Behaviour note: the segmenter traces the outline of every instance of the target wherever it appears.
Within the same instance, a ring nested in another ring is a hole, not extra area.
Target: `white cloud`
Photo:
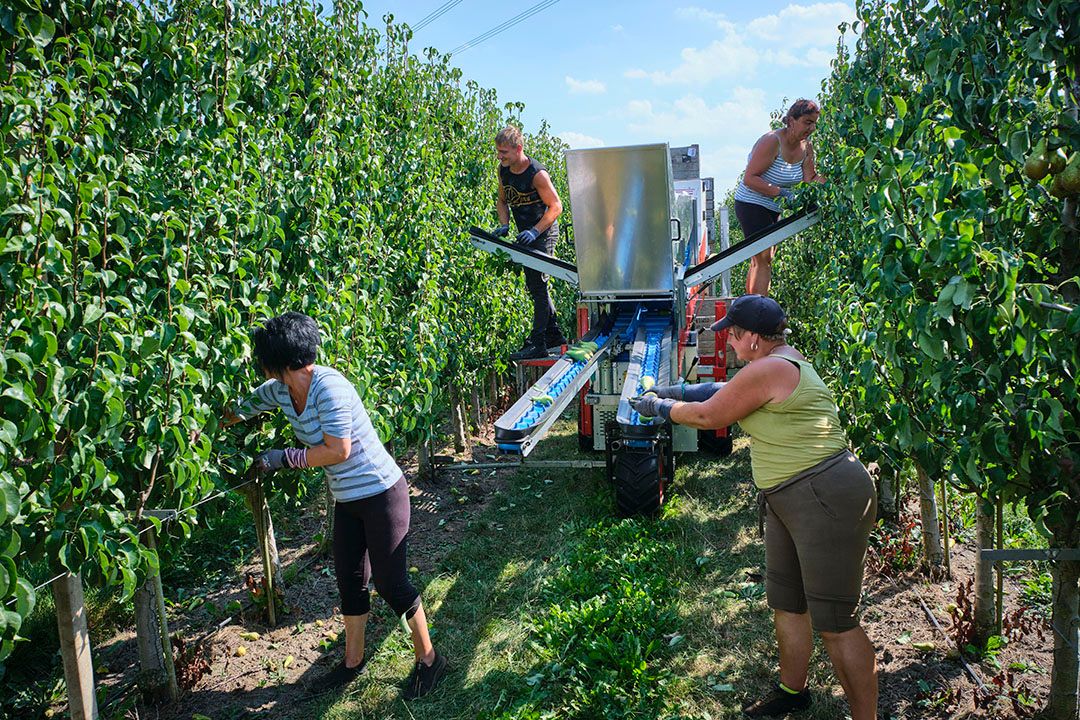
[[[617,33],[622,33],[624,30],[624,26],[620,24],[616,24],[611,27],[612,32]]]
[[[628,129],[640,142],[666,141],[675,146],[697,143],[702,146],[701,167],[702,177],[715,177],[718,197],[733,185],[745,167],[747,156],[755,141],[769,129],[769,109],[766,105],[767,96],[764,90],[756,88],[736,87],[727,100],[711,105],[700,96],[688,94],[670,103],[641,100],[630,101],[623,108],[621,114],[626,120]]]
[[[660,71],[648,72],[639,68],[630,69],[623,74],[627,77],[634,79],[650,79],[654,84],[661,85],[682,84],[703,85],[717,78],[745,78],[753,75],[757,67],[759,56],[757,51],[747,46],[739,36],[732,32],[723,39],[715,41],[703,49],[691,48],[684,48],[680,54],[682,62],[670,71]]]
[[[734,30],[735,25],[726,19],[724,14],[705,9],[697,6],[691,6],[687,7],[680,7],[674,12],[677,18],[694,22],[714,23],[720,28],[726,31]]]
[[[675,16],[685,21],[715,25],[720,31],[720,37],[703,48],[687,47],[680,51],[680,63],[670,70],[628,69],[623,76],[632,79],[647,79],[658,85],[688,85],[703,86],[717,79],[745,79],[754,77],[760,67],[827,69],[834,56],[841,22],[853,22],[856,18],[854,8],[844,2],[822,2],[808,5],[791,4],[775,14],[759,17],[744,25],[736,25],[723,14],[696,6],[679,7],[675,12]]]
[[[601,82],[597,80],[579,80],[567,75],[565,81],[571,94],[602,94],[606,92],[606,86]]]
[[[565,131],[558,134],[558,137],[568,144],[572,148],[580,148],[603,147],[605,144],[603,140],[598,138],[574,131]]]
[[[842,22],[850,23],[856,20],[855,8],[841,2],[819,3],[807,6],[795,4],[788,6],[776,14],[757,18],[747,24],[747,30],[756,37],[771,43],[782,43],[787,47],[835,47],[839,34],[838,25]]]

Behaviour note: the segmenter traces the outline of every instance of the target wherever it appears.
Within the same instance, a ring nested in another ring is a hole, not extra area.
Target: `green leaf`
[[[906,115],[908,110],[906,101],[900,95],[893,95],[892,98],[896,107],[897,117],[903,119]]]
[[[55,33],[55,24],[51,18],[41,13],[37,13],[28,18],[27,23],[31,36],[31,40],[39,47],[44,47],[52,41]]]
[[[1013,132],[1009,137],[1009,151],[1012,158],[1015,162],[1022,162],[1029,150],[1030,146],[1028,131],[1024,128]]]
[[[0,473],[0,526],[10,518],[16,517],[23,504],[23,500],[19,495],[11,476],[7,473]]]

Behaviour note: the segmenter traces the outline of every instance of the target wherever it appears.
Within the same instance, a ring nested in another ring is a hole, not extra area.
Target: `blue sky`
[[[483,42],[455,54],[451,62],[483,86],[496,89],[501,101],[524,101],[526,128],[535,129],[543,118],[574,148],[664,142],[674,145],[701,144],[702,175],[715,177],[718,197],[736,182],[753,142],[768,129],[769,112],[780,107],[784,98],[816,97],[834,56],[840,23],[855,20],[853,4],[846,2],[793,3],[762,0],[755,2],[660,2],[644,0],[559,0],[532,17]],[[539,0],[512,3],[489,0],[459,0],[437,19],[417,31],[409,48],[416,53],[429,45],[447,53],[538,4]],[[448,4],[446,0],[368,0],[364,5],[371,25],[378,26],[385,12],[413,26],[434,11]]]

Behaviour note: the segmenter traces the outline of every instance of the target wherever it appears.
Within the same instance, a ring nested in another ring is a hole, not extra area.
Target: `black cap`
[[[773,335],[779,332],[782,324],[786,321],[787,317],[783,310],[777,302],[771,298],[755,294],[748,294],[739,297],[730,302],[725,316],[711,325],[712,331],[719,331],[734,326],[763,335]]]

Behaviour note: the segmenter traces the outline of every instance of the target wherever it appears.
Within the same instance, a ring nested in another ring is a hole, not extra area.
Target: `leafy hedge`
[[[431,434],[451,386],[468,387],[503,364],[508,338],[517,335],[530,316],[519,279],[501,261],[472,250],[461,229],[492,222],[496,185],[493,136],[518,106],[498,107],[495,93],[468,82],[437,52],[407,53],[408,28],[388,22],[384,34],[368,26],[359,2],[343,0],[327,16],[315,16],[309,3],[242,0],[124,2],[16,0],[0,9],[0,435],[0,658],[6,657],[34,595],[24,573],[28,562],[89,573],[92,582],[117,584],[130,594],[141,571],[158,560],[138,544],[136,519],[145,507],[186,507],[241,469],[236,440],[219,430],[218,417],[229,399],[258,379],[250,365],[249,331],[260,321],[289,309],[314,315],[326,333],[319,362],[338,367],[356,383],[383,439],[410,442]],[[560,183],[561,143],[544,129],[531,140]],[[196,519],[182,519],[185,533]]]
[[[1077,193],[1060,193],[1049,175],[1040,182],[1024,173],[1025,160],[1041,142],[1072,156],[1080,156],[1080,3],[1067,0],[990,4],[968,0],[935,4],[864,0],[858,2],[857,45],[850,55],[843,46],[823,89],[823,121],[816,142],[829,184],[814,189],[824,218],[806,241],[780,253],[776,294],[798,319],[804,346],[815,343],[819,367],[837,376],[838,398],[862,457],[896,467],[913,459],[928,473],[988,502],[1022,503],[1055,546],[1080,545],[1080,305],[1080,245]],[[1072,611],[1062,604],[1056,630],[1075,639],[1076,566],[1060,562],[1058,581],[1072,599]],[[1072,715],[1075,711],[1075,644],[1071,661],[1072,688]]]

